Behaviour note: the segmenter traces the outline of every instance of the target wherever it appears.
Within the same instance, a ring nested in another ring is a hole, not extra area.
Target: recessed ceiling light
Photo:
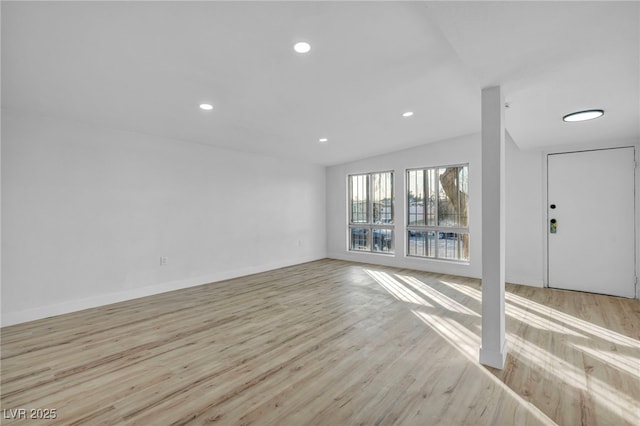
[[[319,141],[320,143],[324,143],[328,142],[328,138],[320,138]]]
[[[407,111],[402,114],[403,117],[410,117],[414,115],[415,114],[411,111]]]
[[[576,112],[568,114],[563,117],[563,121],[568,122],[574,122],[590,120],[601,117],[604,113],[604,111],[600,109],[591,109],[593,110],[588,110]]]
[[[200,109],[207,111],[212,110],[213,108],[213,106],[211,104],[203,103],[199,105]]]
[[[294,45],[294,50],[299,53],[306,53],[310,51],[311,49],[311,47],[309,43],[305,42],[299,42]]]

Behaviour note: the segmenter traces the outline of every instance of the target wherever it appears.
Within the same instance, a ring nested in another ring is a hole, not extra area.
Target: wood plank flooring
[[[13,326],[1,329],[1,391],[2,424],[94,424],[368,425],[391,424],[414,425],[536,425],[541,424],[640,425],[640,302],[598,295],[507,285],[507,325],[509,353],[505,370],[494,370],[478,365],[481,296],[479,280],[333,260],[324,260]],[[16,419],[23,408],[27,417],[46,413],[32,410],[55,409],[57,418],[37,421]]]

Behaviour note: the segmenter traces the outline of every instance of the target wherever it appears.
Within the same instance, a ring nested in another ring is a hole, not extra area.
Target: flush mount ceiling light
[[[410,117],[414,115],[415,114],[411,111],[407,111],[402,114],[403,117]]]
[[[203,103],[199,105],[199,108],[206,111],[209,111],[213,109],[213,106],[211,104]]]
[[[328,142],[328,138],[320,138],[319,141],[320,143],[324,143]]]
[[[568,114],[563,117],[563,121],[568,122],[574,122],[590,120],[601,117],[604,113],[604,111],[600,109],[591,109],[593,110],[588,110],[576,112]]]
[[[311,47],[309,43],[305,42],[297,42],[294,46],[294,50],[299,53],[308,53],[311,49]]]

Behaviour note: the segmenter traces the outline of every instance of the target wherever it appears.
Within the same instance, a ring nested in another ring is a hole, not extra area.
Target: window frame
[[[435,225],[428,225],[426,207],[427,196],[425,198],[424,225],[410,225],[410,203],[409,190],[410,186],[409,173],[415,171],[422,171],[426,173],[429,170],[436,170],[449,168],[454,167],[466,167],[467,171],[467,186],[469,175],[469,163],[460,163],[458,164],[440,165],[425,167],[406,168],[405,173],[405,206],[406,210],[405,219],[405,237],[406,241],[405,248],[405,256],[413,258],[434,260],[466,264],[470,263],[471,256],[470,252],[469,209],[467,205],[467,227],[438,225],[439,221],[439,204],[440,178],[435,179],[435,212],[434,221]],[[454,259],[456,258],[439,257],[440,248],[438,242],[440,233],[447,234],[451,233],[459,235],[467,235],[469,247],[469,253],[468,258]],[[427,233],[433,232],[435,240],[433,256],[410,254],[410,240],[409,233],[417,231]],[[466,194],[470,198],[469,193]]]
[[[348,188],[347,195],[348,214],[347,223],[347,251],[357,253],[366,253],[379,254],[391,256],[395,255],[395,227],[396,223],[395,212],[395,170],[384,170],[380,171],[357,173],[352,173],[347,175],[347,184]],[[391,176],[391,201],[390,205],[391,213],[391,218],[389,223],[373,223],[374,209],[374,194],[373,175],[382,174],[387,174],[388,172]],[[367,214],[367,222],[354,222],[352,205],[353,197],[353,191],[352,178],[356,176],[366,176]],[[380,250],[374,250],[374,239],[373,234],[375,229],[390,231],[390,247],[388,251]],[[367,249],[354,249],[352,242],[352,229],[365,229],[369,231],[367,245]]]

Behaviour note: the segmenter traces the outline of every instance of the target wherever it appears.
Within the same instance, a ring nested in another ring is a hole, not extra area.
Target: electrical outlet
[[[163,257],[165,256],[161,257],[160,258],[160,265],[163,266],[167,265],[168,261],[168,257]]]

